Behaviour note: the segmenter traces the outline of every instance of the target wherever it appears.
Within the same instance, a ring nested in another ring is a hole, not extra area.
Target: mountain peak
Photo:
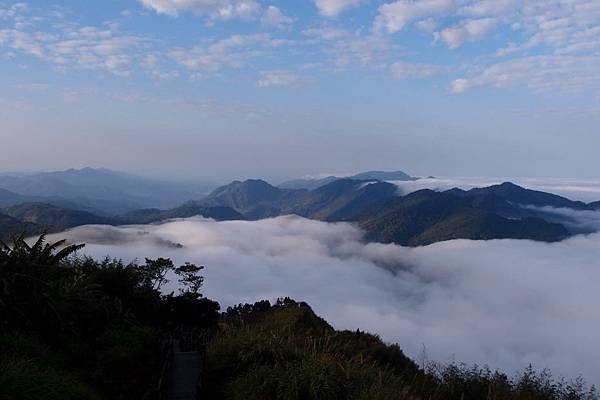
[[[522,187],[509,181],[506,181],[499,185],[498,185],[499,187],[510,188],[516,188],[523,189]]]
[[[275,187],[262,179],[248,179],[243,182],[243,183],[251,185],[260,185],[264,186]]]
[[[398,170],[389,172],[383,171],[369,171],[355,174],[355,175],[342,177],[330,176],[318,179],[297,179],[281,183],[278,187],[286,189],[307,189],[311,190],[316,189],[337,180],[348,179],[362,181],[412,181],[416,179],[402,171]]]

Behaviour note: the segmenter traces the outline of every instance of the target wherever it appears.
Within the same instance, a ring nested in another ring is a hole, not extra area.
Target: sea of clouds
[[[238,303],[288,296],[308,302],[316,312],[338,329],[359,329],[378,334],[386,341],[399,343],[407,354],[419,361],[424,353],[430,361],[486,364],[513,374],[531,363],[538,369],[549,368],[555,373],[571,378],[580,374],[591,383],[600,383],[600,313],[597,308],[600,303],[600,234],[573,237],[560,243],[551,244],[520,240],[473,241],[455,240],[418,248],[363,242],[361,230],[348,223],[327,223],[288,216],[252,222],[241,221],[217,222],[197,217],[153,225],[120,227],[85,226],[55,235],[52,239],[67,238],[71,241],[87,243],[84,253],[99,258],[108,255],[129,261],[146,257],[169,257],[179,264],[187,261],[206,266],[204,293],[225,307]],[[590,214],[576,214],[582,221],[590,221]],[[177,290],[172,282],[168,290]],[[173,243],[184,245],[178,249]]]

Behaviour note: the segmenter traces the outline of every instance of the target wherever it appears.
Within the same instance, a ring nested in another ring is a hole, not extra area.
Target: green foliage
[[[0,399],[21,399],[25,400],[50,399],[94,399],[99,398],[94,390],[75,373],[69,370],[68,360],[61,353],[57,352],[39,338],[34,336],[22,334],[7,334],[0,337]]]
[[[151,288],[158,291],[164,284],[168,282],[166,278],[167,273],[174,268],[173,262],[169,259],[159,258],[155,260],[146,258],[146,264],[139,266],[139,272],[142,279],[142,284],[147,287]]]
[[[548,372],[536,373],[531,367],[515,379],[489,369],[459,365],[430,365],[424,370],[404,355],[398,345],[387,345],[377,337],[363,332],[335,331],[324,321],[315,315],[307,305],[287,299],[267,308],[265,302],[237,306],[229,309],[221,324],[221,332],[209,343],[207,357],[208,385],[205,389],[207,398],[234,400],[242,399],[281,400],[335,400],[340,399],[389,400],[398,399],[457,400],[598,400],[595,388],[587,388],[583,381],[567,382],[563,380],[554,380]]]
[[[44,203],[34,202],[24,202],[1,211],[18,220],[28,222],[55,232],[60,231],[77,226],[93,224],[107,224],[113,221],[109,218],[98,216],[82,209],[77,209]]]
[[[54,365],[46,365],[39,360],[25,358],[17,354],[10,357],[3,356],[0,360],[0,398],[8,400],[29,400],[50,399],[54,400],[73,399],[94,399],[99,398],[92,389],[70,373],[63,370],[58,370]]]
[[[186,290],[187,288],[187,292],[192,294],[195,296],[200,296],[200,290],[203,286],[204,278],[200,274],[201,270],[204,269],[204,266],[197,266],[191,263],[185,263],[185,264],[175,269],[175,273],[180,277],[179,281]],[[186,291],[185,289],[181,289],[184,294]]]
[[[14,237],[10,244],[0,243],[0,390],[0,399],[139,399],[154,392],[161,370],[162,342],[179,326],[189,326],[191,330],[211,327],[217,322],[218,304],[202,298],[199,292],[202,280],[200,268],[187,264],[180,268],[191,285],[191,293],[164,296],[158,289],[167,282],[166,275],[175,267],[170,259],[147,259],[144,265],[128,264],[108,258],[100,262],[73,254],[83,245],[67,245],[64,241],[48,244],[43,234],[35,243],[29,244],[23,235]]]

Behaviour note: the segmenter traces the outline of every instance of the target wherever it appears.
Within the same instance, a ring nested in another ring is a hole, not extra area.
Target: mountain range
[[[549,195],[538,201],[541,192],[531,191],[508,183],[468,192],[422,190],[399,197],[397,187],[390,183],[378,181],[363,181],[351,179],[339,179],[313,190],[276,188],[263,181],[253,180],[238,182],[217,189],[202,202],[206,205],[231,207],[250,219],[259,219],[281,215],[294,214],[308,218],[332,222],[354,222],[365,230],[367,239],[387,243],[396,243],[409,246],[425,245],[440,241],[459,238],[474,239],[489,239],[512,238],[552,241],[560,240],[571,235],[567,228],[559,223],[546,221],[524,205],[546,206],[550,207],[565,206],[570,201],[559,196]],[[583,207],[582,203],[573,202],[573,207]]]
[[[103,169],[84,168],[53,172],[45,172],[26,174],[0,174],[0,208],[27,202],[41,202],[69,208],[76,208],[107,216],[139,209],[152,207],[161,208],[170,208],[189,200],[204,196],[214,188],[206,185],[202,185],[161,181],[149,179],[125,173]]]
[[[199,215],[217,220],[255,220],[293,214],[312,219],[331,222],[351,222],[363,229],[367,240],[411,246],[426,245],[440,241],[460,238],[481,240],[511,238],[553,242],[583,232],[576,229],[552,209],[594,210],[600,208],[600,203],[583,203],[548,193],[526,189],[508,182],[488,187],[468,190],[454,189],[442,192],[425,189],[400,197],[397,186],[375,177],[399,180],[403,173],[369,172],[355,176],[368,179],[335,178],[313,189],[276,187],[260,179],[233,182],[216,189],[206,196],[198,199],[185,201],[172,208],[151,207],[110,214],[95,212],[93,208],[61,197],[38,197],[0,189],[0,237],[6,236],[7,232],[25,230],[34,234],[43,230],[58,231],[81,225],[94,224],[124,225],[129,224],[147,224],[175,218],[185,218]],[[120,186],[115,186],[109,193],[117,193]],[[147,191],[145,196],[151,197],[151,191]],[[71,185],[78,187],[72,180]]]
[[[417,179],[402,171],[394,171],[390,172],[382,171],[368,171],[345,177],[329,176],[323,178],[307,179],[298,179],[282,182],[278,187],[286,189],[308,189],[310,190],[318,188],[334,181],[342,179],[363,180],[394,181],[412,181]]]

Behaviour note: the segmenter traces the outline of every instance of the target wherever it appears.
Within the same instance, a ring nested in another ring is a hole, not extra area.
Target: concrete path
[[[180,352],[174,351],[173,360],[168,395],[167,400],[198,400],[198,386],[202,372],[202,357],[200,352]]]

